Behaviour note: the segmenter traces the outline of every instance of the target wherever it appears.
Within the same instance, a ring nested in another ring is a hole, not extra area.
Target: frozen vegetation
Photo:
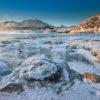
[[[37,34],[22,34],[10,35],[10,34],[5,36],[1,35],[2,40],[0,42],[0,100],[28,100],[26,99],[33,100],[100,100],[100,35],[96,35],[91,34],[87,35],[69,36],[65,34],[58,34],[54,33],[44,34],[39,33]]]

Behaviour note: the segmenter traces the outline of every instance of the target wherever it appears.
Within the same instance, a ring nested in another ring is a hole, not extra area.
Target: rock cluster
[[[5,77],[1,80],[0,91],[3,92],[13,92],[15,91],[20,92],[24,90],[24,85],[28,85],[29,86],[35,84],[35,82],[39,82],[40,85],[40,83],[44,84],[44,86],[51,84],[55,91],[57,88],[57,90],[61,91],[61,90],[63,86],[62,84],[64,84],[69,85],[65,88],[68,89],[74,84],[74,80],[77,79],[82,80],[82,75],[81,75],[78,73],[70,69],[67,63],[65,62],[62,63],[62,62],[57,63],[56,61],[53,62],[44,55],[41,55],[37,54],[39,55],[35,55],[31,57],[30,57],[27,59],[9,75]],[[58,87],[56,85],[56,83],[62,85],[59,88],[61,89],[59,90]]]

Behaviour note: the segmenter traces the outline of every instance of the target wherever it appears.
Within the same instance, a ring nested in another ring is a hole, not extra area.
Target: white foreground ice
[[[0,41],[0,73],[3,73],[4,76],[1,76],[0,85],[0,100],[53,100],[100,100],[100,82],[98,83],[93,83],[89,80],[86,80],[83,76],[85,72],[88,72],[100,76],[100,63],[96,61],[100,59],[99,58],[98,56],[93,56],[91,52],[93,51],[93,54],[95,54],[95,49],[99,56],[99,50],[100,44],[100,35],[96,35],[90,36],[92,35],[74,36],[61,35],[53,33],[51,34],[35,34],[27,37],[27,39],[24,39],[20,37],[21,39],[16,38],[12,41],[8,40],[4,42]],[[12,74],[8,73],[6,75],[6,71],[11,71],[12,68]]]

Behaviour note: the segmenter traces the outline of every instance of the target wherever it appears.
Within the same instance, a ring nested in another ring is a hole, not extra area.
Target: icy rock
[[[93,49],[92,48],[91,53],[93,56],[97,56],[97,50]]]
[[[53,63],[52,63],[43,55],[35,55],[37,56],[33,56],[27,59],[15,70],[14,74],[17,73],[18,77],[24,79],[30,79],[39,80],[43,80],[49,77],[57,72],[57,66]]]
[[[65,61],[66,57],[66,48],[62,48],[58,47],[59,48],[55,48],[51,50],[50,55],[52,60],[57,63],[63,63],[61,62]]]
[[[59,88],[62,92],[63,90],[62,88],[66,87],[65,91],[67,89],[68,89],[73,86],[74,80],[75,79],[79,79],[80,81],[81,75],[74,73],[72,71],[69,66],[65,60],[66,59],[62,59],[62,55],[63,55],[65,54],[62,54],[66,52],[62,52],[61,56],[58,52],[58,59],[55,60],[56,57],[55,56],[52,60],[48,58],[44,55],[40,54],[36,55],[34,55],[25,60],[22,64],[13,71],[12,74],[9,75],[3,78],[1,82],[3,83],[1,84],[0,85],[0,89],[2,92],[6,92],[6,88],[8,92],[11,91],[11,92],[13,91],[17,92],[15,91],[20,91],[20,89],[16,90],[16,87],[19,87],[23,90],[23,85],[24,86],[35,86],[33,87],[38,88],[42,86],[42,85],[47,87],[49,88],[53,88],[54,92],[55,90],[59,91]],[[35,82],[41,83],[40,84],[40,86],[36,85]],[[58,51],[59,52],[61,51],[57,50],[56,50],[56,55]],[[58,87],[55,85],[59,84],[59,87]],[[21,83],[22,87],[20,87],[20,85]],[[14,87],[14,91],[13,89]],[[61,83],[63,84],[60,84]]]
[[[24,88],[23,89],[24,83],[26,86],[28,81],[28,85],[30,81],[34,82],[32,81],[42,81],[46,79],[49,79],[55,76],[58,70],[58,69],[55,63],[52,62],[47,59],[46,56],[42,55],[41,55],[37,54],[39,55],[35,55],[31,57],[30,57],[27,59],[18,67],[9,75],[3,78],[0,83],[0,91],[3,92],[15,92],[13,91],[17,92],[15,91],[20,92],[22,92]]]
[[[23,84],[11,83],[7,85],[6,86],[1,88],[0,91],[3,92],[20,92],[24,91],[24,89],[22,85]]]
[[[90,73],[86,72],[85,74],[84,72],[84,78],[85,78],[93,82],[94,83],[96,83],[96,78]]]
[[[100,53],[98,53],[96,57],[96,58],[100,59]]]
[[[89,46],[83,45],[83,49],[91,51],[89,50],[91,50],[91,46]]]
[[[55,62],[58,67],[59,68],[62,79],[66,81],[67,81],[71,80],[69,79],[70,69],[66,61],[66,48],[55,48],[57,49],[52,49],[50,53],[51,55],[51,59]]]
[[[5,63],[1,62],[0,63],[0,77],[2,77],[11,73],[11,71],[10,67],[8,67]]]
[[[77,43],[69,43],[69,46],[73,49],[77,49],[78,45]]]
[[[66,57],[66,61],[69,62],[75,61],[82,62],[89,64],[93,64],[92,63],[91,59],[88,59],[84,54],[78,53],[74,52],[76,53],[68,53]]]

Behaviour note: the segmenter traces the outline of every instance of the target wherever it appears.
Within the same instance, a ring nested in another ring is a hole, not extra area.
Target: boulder
[[[39,80],[44,80],[44,79],[49,77],[57,72],[57,67],[52,61],[52,63],[43,55],[36,55],[38,56],[33,56],[24,61],[21,65],[20,67],[19,65],[19,70],[20,68],[19,73],[19,77],[21,78],[25,78]]]
[[[89,46],[85,46],[84,44],[83,49],[90,51],[91,49],[91,47]]]
[[[6,76],[1,80],[0,85],[0,91],[3,92],[17,92],[19,93],[24,91],[25,89],[30,87],[31,88],[44,87],[42,86],[49,88],[53,88],[54,91],[59,91],[59,90],[63,91],[63,88],[67,89],[71,88],[76,80],[82,81],[82,75],[79,74],[74,71],[72,71],[67,63],[68,62],[63,61],[62,58],[63,56],[67,56],[62,53],[63,54],[59,55],[56,57],[53,58],[53,62],[52,59],[48,58],[44,55],[40,54],[34,55],[31,57],[30,57],[23,62],[22,62],[20,66],[15,69],[14,70],[10,75]],[[60,54],[59,53],[62,49],[59,51],[58,48],[55,54],[55,57],[57,53]],[[58,86],[59,84],[59,88]]]
[[[93,56],[97,56],[97,49],[96,48],[92,48],[91,53]]]
[[[74,43],[69,45],[71,46],[70,47],[73,49],[77,49],[78,45],[79,44]]]
[[[100,75],[98,75],[94,73],[92,74],[88,72],[87,72],[85,73],[84,74],[84,78],[86,78],[88,80],[92,81],[94,83],[100,83]]]
[[[97,80],[96,79],[91,73],[87,72],[85,73],[84,74],[84,78],[86,78],[88,80],[93,81],[91,82],[96,83]]]
[[[100,53],[98,53],[96,57],[96,58],[100,60]]]
[[[52,63],[43,55],[35,55],[37,56],[33,56],[27,59],[14,71],[12,76],[16,76],[12,78],[15,79],[13,78],[17,79],[15,77],[22,79],[28,79],[39,80],[43,80],[51,76],[57,72],[57,68],[56,64],[52,62]]]
[[[11,92],[9,93],[14,92],[20,92],[24,91],[24,89],[22,85],[20,84],[15,83],[11,83],[7,85],[6,86],[1,88],[0,91],[1,92]]]

